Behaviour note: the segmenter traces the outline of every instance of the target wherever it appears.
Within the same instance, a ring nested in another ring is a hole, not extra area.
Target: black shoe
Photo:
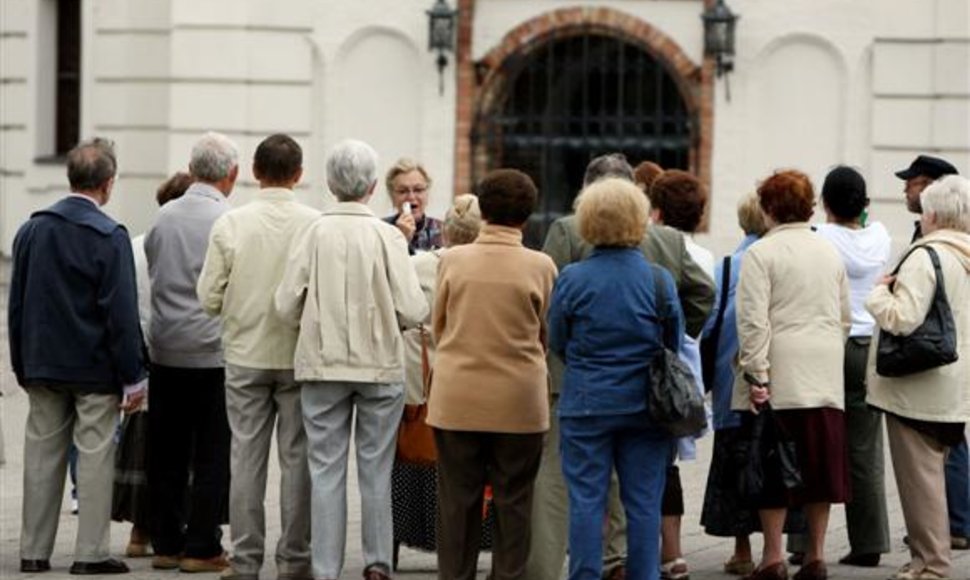
[[[878,553],[853,553],[851,552],[839,560],[839,564],[860,567],[874,567],[878,566],[882,555]]]
[[[34,560],[28,559],[21,559],[20,570],[23,573],[36,573],[48,571],[51,569],[50,563],[48,559],[38,559]]]
[[[99,562],[74,562],[68,572],[73,575],[87,575],[116,574],[129,573],[129,568],[125,563],[114,559],[109,559]]]
[[[796,566],[800,566],[804,563],[804,559],[805,555],[804,552],[794,552],[789,555],[787,562],[791,565]]]

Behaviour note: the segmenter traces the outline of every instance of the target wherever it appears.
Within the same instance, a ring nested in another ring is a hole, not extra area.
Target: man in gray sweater
[[[196,284],[202,268],[213,222],[231,208],[226,198],[231,194],[238,174],[238,149],[226,136],[209,132],[194,145],[188,170],[197,181],[180,198],[164,205],[144,242],[151,284],[151,321],[147,339],[152,362],[149,389],[150,444],[149,481],[152,516],[153,567],[157,569],[180,569],[185,572],[217,572],[228,566],[222,546],[220,526],[228,497],[230,433],[226,413],[224,364],[219,321],[206,315],[196,294]],[[185,496],[190,468],[193,479],[188,503]]]

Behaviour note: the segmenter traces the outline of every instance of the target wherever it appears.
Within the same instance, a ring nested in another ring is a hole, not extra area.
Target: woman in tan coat
[[[438,266],[445,249],[472,243],[477,237],[481,228],[481,215],[476,195],[464,194],[456,197],[443,222],[442,233],[444,248],[421,251],[410,257],[429,306],[429,314],[420,327],[404,330],[406,384],[404,421],[424,421],[425,417],[418,412],[425,400],[425,367],[422,354],[424,349],[430,362],[434,361],[434,345],[430,335],[430,310],[433,306],[436,288]],[[437,550],[437,468],[435,464],[408,461],[399,456],[395,460],[392,475],[392,502],[394,526],[394,566],[396,570],[400,546],[404,545],[415,549],[432,552]],[[490,518],[483,526],[483,548],[490,547]],[[399,445],[405,435],[403,430],[399,435]]]
[[[874,368],[878,342],[874,339],[870,359],[868,404],[885,411],[890,452],[898,488],[907,490],[899,495],[909,539],[911,559],[893,578],[900,580],[936,580],[949,577],[951,572],[950,537],[944,481],[944,465],[948,448],[963,441],[966,424],[970,419],[970,181],[953,174],[925,188],[921,195],[923,236],[913,246],[932,248],[938,255],[946,295],[956,326],[958,359],[954,363],[896,378],[880,376]],[[936,292],[936,273],[928,251],[919,248],[905,258],[896,276],[886,276],[868,297],[866,307],[881,330],[896,335],[908,336],[924,322]]]
[[[479,205],[486,224],[474,243],[448,250],[441,257],[432,326],[437,349],[429,405],[428,423],[434,427],[438,458],[438,494],[441,524],[438,546],[439,579],[448,580],[473,580],[476,576],[482,517],[482,497],[486,483],[492,484],[497,521],[502,522],[493,539],[492,579],[497,580],[521,579],[529,552],[532,493],[549,416],[545,316],[557,269],[549,256],[522,246],[522,229],[537,203],[537,190],[529,177],[516,170],[497,170],[488,174],[479,186]]]
[[[782,533],[788,507],[803,506],[809,524],[809,543],[803,567],[795,575],[795,580],[821,580],[827,577],[823,548],[830,504],[845,502],[849,496],[848,454],[845,441],[843,377],[844,344],[851,322],[848,279],[841,259],[833,245],[813,232],[807,221],[812,215],[815,195],[809,178],[798,171],[783,171],[770,176],[757,190],[769,232],[749,249],[742,261],[736,300],[739,347],[739,370],[736,377],[732,409],[755,409],[769,401],[781,429],[793,440],[804,485],[794,491],[774,482],[759,500],[759,514],[764,534],[764,549],[761,564],[748,578],[755,580],[783,580],[789,575],[783,562]]]

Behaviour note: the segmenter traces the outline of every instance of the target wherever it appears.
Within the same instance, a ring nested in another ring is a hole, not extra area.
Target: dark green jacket
[[[640,248],[647,260],[665,268],[672,274],[678,290],[678,296],[684,313],[687,334],[697,337],[701,332],[715,301],[715,283],[689,255],[681,232],[667,226],[651,224],[648,228]],[[542,250],[553,259],[559,271],[571,263],[586,259],[594,248],[581,238],[575,216],[571,215],[557,220],[551,225]],[[561,383],[564,364],[551,352],[548,357],[552,391],[558,394]]]

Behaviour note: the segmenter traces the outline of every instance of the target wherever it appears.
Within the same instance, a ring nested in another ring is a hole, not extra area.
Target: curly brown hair
[[[489,224],[514,227],[518,227],[525,223],[535,209],[538,199],[538,191],[533,181],[526,173],[513,169],[498,169],[490,172],[483,178],[478,188],[478,199],[482,217]]]
[[[807,175],[797,170],[783,170],[777,172],[763,181],[759,186],[757,192],[761,207],[768,216],[778,224],[784,224],[809,221],[813,213],[815,193],[811,181]]]
[[[651,188],[654,182],[664,171],[661,166],[651,161],[643,161],[634,168],[634,181],[643,191],[649,197]]]
[[[659,210],[664,224],[686,233],[694,233],[701,224],[708,199],[708,195],[706,189],[696,177],[686,171],[678,170],[667,170],[657,177],[649,191],[649,197],[654,209]]]

